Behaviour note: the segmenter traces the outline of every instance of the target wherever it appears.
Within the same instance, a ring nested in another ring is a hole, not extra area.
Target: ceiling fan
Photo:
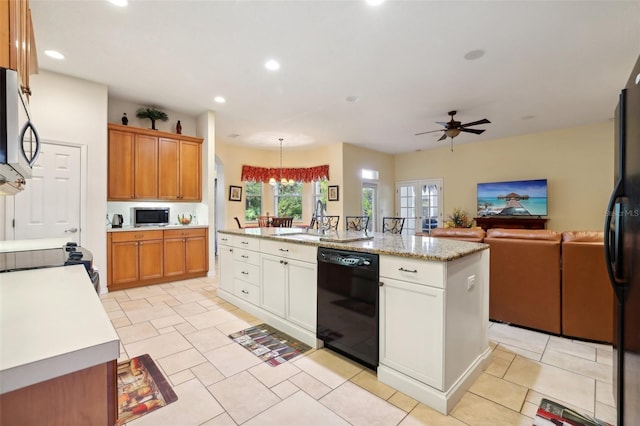
[[[476,134],[481,134],[486,130],[482,129],[471,129],[467,127],[483,124],[491,123],[487,118],[468,123],[463,124],[459,121],[454,120],[454,115],[458,112],[454,110],[448,113],[451,117],[450,122],[437,122],[437,124],[443,125],[444,129],[423,132],[414,134],[417,136],[429,133],[439,132],[441,131],[445,133],[437,140],[440,141],[445,140],[448,136],[452,139],[460,134],[460,132],[466,132]]]

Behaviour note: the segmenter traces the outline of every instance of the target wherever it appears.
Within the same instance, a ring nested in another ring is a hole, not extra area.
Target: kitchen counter
[[[415,236],[407,236],[394,234],[374,232],[366,235],[362,232],[346,231],[331,231],[324,235],[311,231],[307,232],[301,228],[247,228],[243,229],[229,229],[217,231],[221,234],[239,235],[249,237],[291,242],[309,245],[335,248],[349,250],[435,261],[451,261],[489,248],[488,244],[467,242],[458,240]],[[361,239],[367,237],[374,237],[371,239]]]
[[[74,372],[115,360],[119,357],[119,338],[91,284],[83,265],[70,266],[4,273],[0,274],[0,394],[2,394]]]
[[[72,239],[64,237],[62,238],[34,239],[20,240],[14,240],[0,241],[0,253],[9,252],[16,252],[34,250],[39,250],[57,248],[63,247],[68,242]]]
[[[177,225],[157,226],[153,226],[135,227],[130,225],[124,226],[121,228],[115,228],[107,227],[106,230],[108,232],[116,232],[139,231],[161,230],[180,229],[208,228],[209,228],[209,225],[201,225],[197,224],[191,225],[185,225],[175,224]]]

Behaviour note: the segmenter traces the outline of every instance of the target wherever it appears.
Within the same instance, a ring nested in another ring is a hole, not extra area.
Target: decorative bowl
[[[191,223],[193,216],[191,215],[189,215],[189,217],[184,216],[186,215],[179,215],[178,218],[179,223],[183,225],[188,225]]]

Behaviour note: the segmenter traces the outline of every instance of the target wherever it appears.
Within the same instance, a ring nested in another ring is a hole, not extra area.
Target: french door
[[[377,218],[377,184],[369,182],[363,182],[362,187],[362,213],[370,218],[367,228],[368,231],[374,231],[378,229],[376,225],[378,221]]]
[[[405,222],[402,233],[405,235],[413,235],[417,232],[423,232],[430,233],[432,229],[442,225],[443,217],[442,208],[443,204],[442,199],[442,179],[427,180],[400,182],[396,184],[396,216],[405,218]]]

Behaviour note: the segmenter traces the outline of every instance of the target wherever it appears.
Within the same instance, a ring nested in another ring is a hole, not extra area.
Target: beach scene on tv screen
[[[543,216],[547,215],[547,179],[534,180],[484,183],[479,183],[477,187],[477,216]]]

